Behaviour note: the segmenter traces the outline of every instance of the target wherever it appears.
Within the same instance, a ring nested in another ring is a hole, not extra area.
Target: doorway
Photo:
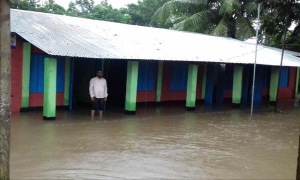
[[[74,108],[80,108],[84,107],[87,108],[91,107],[91,102],[89,92],[89,83],[92,78],[96,76],[96,72],[99,70],[103,70],[104,74],[104,78],[106,79],[108,88],[108,100],[106,104],[106,111],[113,111],[121,109],[124,109],[125,103],[126,88],[127,66],[127,60],[104,60],[98,59],[93,59],[75,58],[74,61],[74,69],[73,98],[75,103],[73,104]],[[102,69],[102,64],[104,66]]]
[[[125,60],[105,60],[105,66],[104,73],[107,81],[108,89],[108,94],[107,109],[113,109],[117,108],[119,109],[121,108],[123,110],[125,106],[126,89],[127,69],[127,61]]]

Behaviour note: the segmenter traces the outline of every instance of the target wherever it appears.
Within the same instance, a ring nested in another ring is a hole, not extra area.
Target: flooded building
[[[44,119],[56,119],[56,107],[67,107],[71,109],[77,103],[90,103],[88,88],[90,79],[95,76],[97,70],[103,70],[108,83],[108,106],[112,108],[118,106],[124,108],[126,113],[135,114],[137,103],[151,102],[155,103],[181,101],[186,101],[186,109],[195,109],[198,101],[203,101],[205,105],[210,106],[214,104],[222,105],[226,100],[235,105],[249,105],[251,94],[255,45],[234,39],[193,33],[100,21],[57,15],[17,10],[11,10],[12,52],[12,112],[25,111],[31,109],[43,107],[43,113]],[[280,74],[279,68],[282,50],[259,45],[258,52],[254,99],[255,106],[259,106],[264,99],[272,103],[276,102],[278,82],[279,78],[279,99],[295,99],[299,91],[299,79],[300,53],[286,51],[283,60],[283,67]]]

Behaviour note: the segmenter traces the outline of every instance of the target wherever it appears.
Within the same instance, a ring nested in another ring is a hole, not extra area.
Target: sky
[[[119,8],[124,7],[128,4],[133,3],[137,3],[138,0],[108,0],[108,4],[109,3],[115,8]],[[62,6],[66,9],[68,8],[68,4],[72,1],[74,2],[76,0],[55,0],[55,4],[56,3]],[[102,0],[94,0],[95,4],[95,5],[99,4]],[[45,2],[48,0],[40,0]]]

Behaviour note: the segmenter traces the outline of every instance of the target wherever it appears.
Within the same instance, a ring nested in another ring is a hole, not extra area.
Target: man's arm
[[[94,101],[94,95],[95,97],[94,93],[93,89],[94,91],[94,86],[93,79],[91,79],[90,82],[89,90],[90,96],[92,101]]]

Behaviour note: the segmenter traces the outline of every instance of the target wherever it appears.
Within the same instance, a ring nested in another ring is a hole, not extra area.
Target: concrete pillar
[[[205,100],[203,99],[205,99],[206,85],[207,71],[207,64],[205,64],[204,67],[203,72],[202,87],[202,94],[201,99]]]
[[[235,106],[240,106],[241,102],[242,91],[243,83],[243,66],[236,66],[238,65],[234,66],[233,82],[232,99],[232,104]]]
[[[70,82],[69,97],[69,110],[72,110],[73,108],[73,92],[74,76],[74,66],[75,62],[73,58],[70,63],[71,64],[70,67],[70,72],[71,70],[70,75]]]
[[[101,70],[104,71],[105,71],[105,59],[102,59],[102,60],[101,64],[102,62],[101,66]]]
[[[27,111],[29,107],[29,97],[30,91],[29,93],[30,81],[30,70],[31,52],[31,44],[27,42],[24,42],[23,45],[23,60],[22,77],[22,95],[21,106],[21,110],[19,111]]]
[[[252,86],[250,85],[251,79],[250,81],[251,75],[250,77],[251,71],[251,67],[249,66],[245,66],[243,72],[243,78],[242,89],[242,93],[241,102],[243,106],[247,106],[249,102],[249,99],[251,99],[251,88]]]
[[[196,97],[197,83],[198,69],[198,65],[189,65],[188,74],[187,94],[186,102],[186,106],[187,110],[194,110],[196,105]]]
[[[56,91],[57,71],[57,60],[54,58],[45,58],[44,73],[44,99],[43,114],[44,120],[55,120],[56,118]]]
[[[219,108],[220,107],[223,105],[224,99],[225,82],[226,78],[226,74],[225,70],[226,66],[222,65],[218,65],[218,71],[219,71],[218,75],[218,79],[216,93],[216,104]]]
[[[296,79],[295,94],[295,99],[299,100],[299,94],[298,96],[299,86],[299,80],[300,76],[299,78],[300,74],[300,68],[299,67],[297,68]]]
[[[64,90],[64,105],[67,106],[68,106],[70,102],[69,103],[70,97],[70,78],[71,66],[71,62],[70,57],[67,57],[65,63],[65,75]]]
[[[158,68],[157,83],[156,98],[156,102],[159,103],[161,102],[161,95],[162,85],[163,69],[163,63],[161,60],[158,64]]]
[[[264,67],[262,66],[257,66],[255,82],[254,97],[254,107],[257,108],[261,106],[262,100],[263,87],[264,77],[263,78],[264,72]]]
[[[126,92],[125,109],[125,113],[128,114],[135,114],[136,110],[136,102],[137,94],[138,76],[138,62],[136,61],[128,61],[127,69],[127,73]]]
[[[213,95],[214,79],[214,65],[212,64],[208,64],[207,67],[206,85],[205,96],[205,105],[207,105],[211,106],[213,101]]]
[[[269,91],[269,99],[270,105],[275,105],[277,100],[277,96],[278,82],[279,76],[280,74],[279,69],[280,71],[279,67],[272,67],[271,70],[270,88]]]

